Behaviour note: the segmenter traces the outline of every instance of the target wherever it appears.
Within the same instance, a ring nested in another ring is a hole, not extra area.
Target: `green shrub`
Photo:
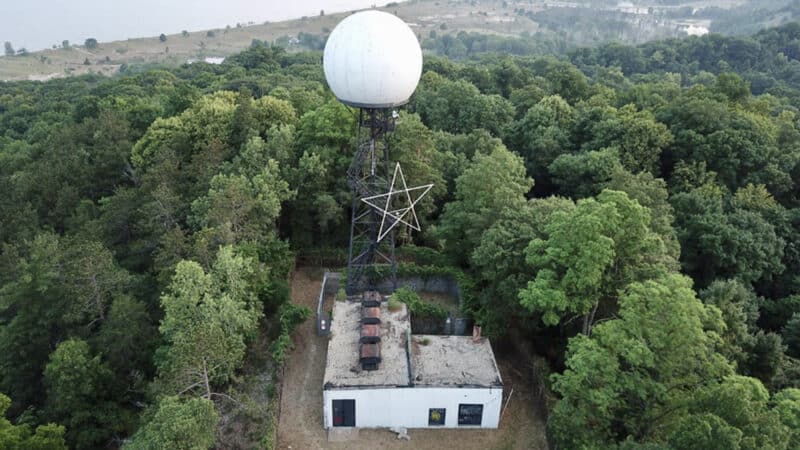
[[[281,307],[280,320],[282,331],[290,333],[293,332],[297,325],[303,322],[311,316],[311,311],[308,307],[300,306],[290,303],[286,303]]]
[[[447,317],[448,311],[442,307],[422,300],[416,292],[406,287],[403,287],[396,290],[392,295],[391,300],[393,300],[404,303],[408,306],[410,312],[418,317],[443,318]]]
[[[451,278],[456,282],[459,288],[461,300],[461,312],[470,315],[479,308],[476,298],[475,291],[476,289],[474,280],[458,268],[447,266],[404,264],[397,264],[397,274],[398,278],[403,278],[418,277],[424,279],[429,279],[435,277]],[[373,282],[388,279],[391,275],[391,269],[388,267],[376,267],[374,271],[370,275]],[[342,276],[346,276],[345,272]]]
[[[413,262],[420,266],[447,266],[451,263],[448,257],[437,251],[428,247],[423,247],[411,245],[404,245],[406,246],[399,247],[396,252],[398,260]]]
[[[347,297],[346,292],[344,288],[339,288],[336,294],[335,299],[337,301],[346,301]]]
[[[397,299],[393,297],[389,299],[388,304],[388,309],[391,311],[396,311],[400,309],[401,309],[402,302]]]
[[[311,311],[308,307],[298,306],[288,302],[281,307],[279,319],[281,331],[279,336],[271,343],[270,348],[271,355],[278,365],[282,364],[285,360],[287,351],[292,348],[292,341],[290,335],[297,326],[311,316]]]

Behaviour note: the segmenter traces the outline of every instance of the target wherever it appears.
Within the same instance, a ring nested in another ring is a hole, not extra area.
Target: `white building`
[[[404,304],[399,311],[389,311],[386,301],[368,311],[358,302],[335,302],[323,389],[324,427],[399,428],[497,428],[502,404],[503,385],[489,341],[482,337],[475,339],[469,336],[412,335],[409,316]],[[376,322],[377,315],[380,322],[370,326],[369,322]]]

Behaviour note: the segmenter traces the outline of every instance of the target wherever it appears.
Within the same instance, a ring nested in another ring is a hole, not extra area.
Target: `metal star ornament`
[[[382,218],[377,241],[380,242],[397,224],[402,223],[417,231],[421,230],[415,210],[415,205],[431,190],[434,185],[430,184],[408,188],[401,166],[397,162],[392,178],[389,191],[388,193],[362,198],[361,200],[382,214]],[[395,196],[405,197],[407,206],[393,210],[392,201]],[[398,178],[402,185],[402,189],[395,189]],[[412,196],[413,192],[417,197]],[[390,219],[387,224],[387,218]]]

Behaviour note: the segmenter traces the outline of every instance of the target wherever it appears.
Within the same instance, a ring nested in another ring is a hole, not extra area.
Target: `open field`
[[[280,415],[278,429],[278,449],[318,449],[323,448],[355,450],[380,448],[389,449],[438,449],[451,447],[458,441],[458,449],[547,449],[543,421],[534,410],[530,380],[525,379],[526,369],[513,366],[516,358],[512,355],[495,352],[504,382],[506,396],[514,389],[508,407],[502,417],[499,430],[409,430],[410,441],[396,440],[396,435],[386,430],[360,429],[358,440],[345,442],[328,442],[322,422],[322,387],[327,349],[327,338],[316,336],[314,319],[309,319],[296,330],[293,336],[295,347],[291,353],[283,376]],[[292,275],[292,302],[315,309],[322,276],[321,270],[301,268]]]
[[[193,61],[220,61],[225,57],[247,48],[255,39],[271,43],[277,42],[291,50],[304,50],[298,38],[300,32],[319,36],[326,34],[344,17],[351,13],[339,13],[279,22],[233,24],[219,29],[198,31],[167,35],[163,42],[156,36],[101,43],[91,50],[75,43],[68,49],[50,49],[14,57],[0,56],[0,80],[44,80],[60,77],[90,73],[113,74],[118,72],[123,65],[156,64],[175,66]],[[456,34],[462,31],[514,36],[537,33],[542,28],[531,18],[532,14],[547,9],[569,10],[589,3],[580,1],[560,2],[533,2],[526,0],[414,0],[400,3],[391,3],[378,9],[394,13],[408,22],[422,41],[434,32],[438,34]],[[678,5],[656,5],[660,11],[681,6],[705,7],[716,6],[725,8],[738,5],[741,1],[715,0],[685,1]],[[604,6],[603,10],[625,12],[629,20],[641,22],[648,15],[647,6],[627,7],[623,1],[619,6]]]

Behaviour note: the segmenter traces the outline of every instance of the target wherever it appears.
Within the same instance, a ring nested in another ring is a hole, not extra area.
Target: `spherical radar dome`
[[[328,38],[324,52],[324,70],[327,81],[335,96],[342,102],[351,106],[366,108],[389,108],[406,104],[416,88],[422,72],[422,52],[416,36],[405,22],[391,14],[379,11],[365,11],[351,15],[339,23]]]

